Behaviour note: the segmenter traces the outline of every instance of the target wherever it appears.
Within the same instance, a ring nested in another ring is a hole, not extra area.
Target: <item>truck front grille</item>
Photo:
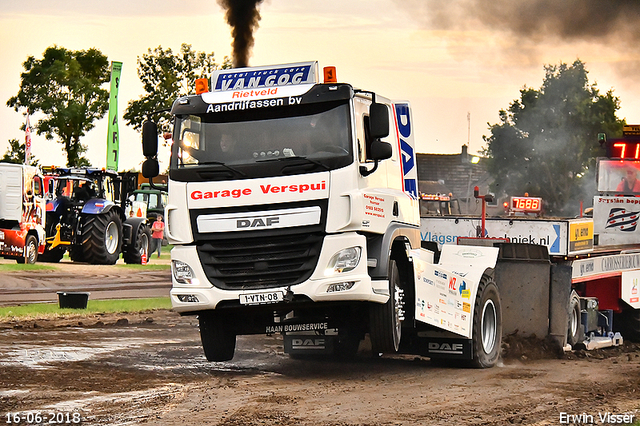
[[[210,282],[218,288],[227,289],[247,289],[277,287],[298,284],[308,279],[315,269],[322,246],[323,236],[321,232],[311,233],[307,232],[282,235],[258,236],[239,238],[237,234],[232,238],[219,240],[207,241],[197,246],[197,250],[204,270]]]

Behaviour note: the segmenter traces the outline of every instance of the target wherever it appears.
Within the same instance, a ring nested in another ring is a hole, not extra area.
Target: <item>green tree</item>
[[[153,50],[149,49],[147,53],[137,60],[139,77],[146,93],[137,100],[130,101],[123,116],[127,123],[139,131],[144,121],[148,119],[155,112],[170,109],[173,103],[178,97],[195,93],[195,79],[205,77],[209,77],[214,70],[221,68],[226,69],[232,66],[229,58],[225,57],[223,64],[219,66],[214,59],[214,53],[195,52],[190,45],[182,44],[179,53],[175,54],[170,48],[165,50],[160,46]],[[170,116],[167,112],[152,118],[158,123],[160,129],[165,132],[170,130]]]
[[[89,165],[89,161],[81,155],[88,149],[79,140],[94,127],[95,120],[102,118],[108,109],[109,96],[107,90],[100,88],[103,84],[108,82],[110,77],[108,60],[100,51],[94,48],[87,50],[71,51],[57,45],[46,49],[41,60],[31,56],[22,64],[25,72],[21,74],[21,81],[19,93],[8,100],[7,105],[18,111],[22,108],[29,109],[31,113],[41,112],[46,116],[33,126],[38,135],[44,135],[49,141],[55,138],[64,145],[67,156],[67,166],[73,167]]]
[[[9,147],[2,158],[1,157],[0,162],[5,162],[17,164],[23,164],[25,157],[25,144],[23,143],[21,144],[19,140],[14,138],[9,140]],[[31,154],[29,164],[37,167],[39,161]]]
[[[521,195],[526,193],[544,198],[547,215],[573,215],[577,212],[580,200],[588,201],[595,193],[595,158],[604,155],[604,149],[599,145],[597,134],[603,132],[611,136],[620,135],[624,122],[616,117],[616,112],[620,107],[620,101],[611,90],[602,96],[594,83],[589,85],[586,67],[583,62],[577,60],[570,66],[564,63],[545,66],[545,77],[541,88],[537,90],[525,87],[520,92],[520,99],[513,101],[507,111],[501,110],[499,114],[500,122],[489,126],[492,135],[483,137],[486,143],[484,153],[488,158],[488,170],[495,180],[492,190],[509,195]]]

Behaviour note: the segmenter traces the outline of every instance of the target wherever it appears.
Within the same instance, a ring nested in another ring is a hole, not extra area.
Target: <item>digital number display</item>
[[[606,152],[607,157],[611,158],[630,159],[640,159],[640,141],[616,140],[612,140],[607,142]]]
[[[541,204],[542,199],[537,197],[511,197],[511,210],[521,212],[532,212],[536,213],[540,212],[541,208]]]

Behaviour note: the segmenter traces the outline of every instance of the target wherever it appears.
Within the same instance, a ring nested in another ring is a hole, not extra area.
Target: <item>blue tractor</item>
[[[72,261],[94,264],[115,264],[121,255],[126,263],[142,263],[143,259],[148,256],[151,238],[149,223],[146,218],[125,217],[125,207],[129,202],[128,195],[137,188],[137,173],[118,173],[109,170],[94,168],[46,168],[45,173],[45,180],[48,191],[45,226],[47,241],[45,252],[39,257],[41,261],[59,262],[67,250]]]

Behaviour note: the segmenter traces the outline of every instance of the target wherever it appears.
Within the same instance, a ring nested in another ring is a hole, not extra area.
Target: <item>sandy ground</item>
[[[537,349],[535,342],[517,342],[518,349],[497,368],[484,370],[444,367],[416,356],[396,356],[372,357],[366,353],[350,362],[321,359],[302,360],[289,358],[283,351],[279,337],[240,336],[235,358],[231,362],[209,363],[204,360],[195,317],[181,317],[169,310],[129,315],[99,315],[43,321],[6,321],[0,325],[0,420],[4,425],[13,413],[76,418],[86,425],[319,425],[323,426],[406,425],[503,425],[508,424],[547,425],[570,424],[569,420],[592,420],[592,424],[605,424],[600,417],[610,413],[621,416],[608,419],[638,421],[640,414],[640,346],[632,344],[590,352],[570,352],[559,359]]]
[[[404,355],[375,357],[365,352],[352,362],[330,359],[290,359],[283,351],[279,336],[239,336],[235,358],[230,362],[208,363],[203,356],[196,319],[165,310],[134,314],[114,314],[66,317],[46,320],[7,320],[0,323],[0,424],[76,424],[76,420],[85,425],[318,425],[322,426],[417,425],[509,425],[606,424],[606,420],[640,424],[640,345],[632,344],[590,352],[579,351],[566,353],[560,358],[546,350],[542,341],[508,340],[500,367],[486,370],[446,367],[424,358]],[[57,290],[91,290],[91,298],[167,296],[170,286],[169,271],[138,270],[61,262],[53,272],[0,273],[0,303],[22,298],[26,301],[55,298]],[[169,262],[153,258],[152,263]]]

